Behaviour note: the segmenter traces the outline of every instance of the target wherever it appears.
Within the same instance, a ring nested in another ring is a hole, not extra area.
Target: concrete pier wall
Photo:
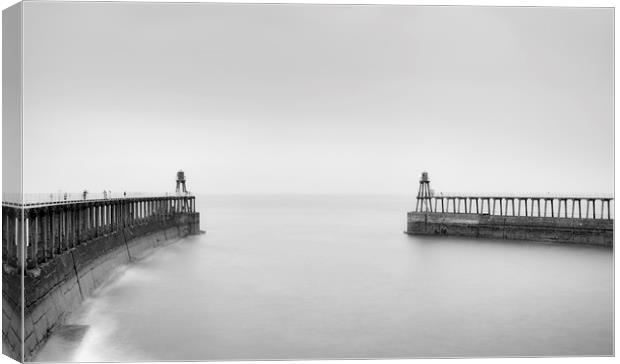
[[[22,343],[21,345],[22,323],[21,311],[22,303],[22,292],[21,280],[15,269],[5,269],[2,275],[2,353],[10,357],[15,360],[20,361],[21,359]]]
[[[34,269],[27,270],[24,279],[25,296],[24,325],[24,355],[26,361],[32,360],[37,351],[45,342],[53,330],[62,325],[67,315],[76,310],[85,298],[89,297],[93,291],[109,278],[111,273],[118,267],[145,256],[154,248],[172,243],[185,236],[198,232],[198,213],[186,213],[178,216],[173,220],[122,229],[94,239],[73,249]]]
[[[591,219],[513,216],[502,216],[482,214],[420,212],[409,212],[407,219],[407,233],[411,234],[432,235],[450,235],[483,238],[505,239],[556,242],[570,244],[585,244],[603,246],[613,246],[613,219]]]
[[[12,201],[3,201],[2,212],[2,275],[3,283],[2,298],[3,352],[17,360],[31,360],[53,330],[63,324],[65,317],[109,277],[110,273],[117,267],[144,256],[150,249],[173,241],[178,238],[199,232],[199,214],[195,212],[195,197],[188,194],[178,194],[170,196],[130,197],[86,200],[86,194],[83,200],[55,201],[24,203]]]

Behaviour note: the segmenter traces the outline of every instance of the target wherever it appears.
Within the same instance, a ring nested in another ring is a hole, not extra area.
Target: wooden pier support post
[[[112,202],[110,203],[111,207],[111,222],[112,232],[114,232],[118,231],[118,215],[117,204],[116,202]]]
[[[81,209],[80,205],[74,203],[71,207],[73,211],[73,218],[74,234],[75,244],[79,246],[82,242],[83,237],[81,231],[80,227],[81,221]]]
[[[34,262],[35,266],[42,262],[42,258],[40,246],[40,232],[41,234],[40,225],[40,220],[41,220],[39,211],[33,210],[31,213],[32,225],[33,223],[32,232],[32,239],[31,243],[33,244],[32,255]]]
[[[93,222],[94,218],[93,217],[93,206],[92,204],[88,204],[86,208],[87,213],[86,217],[87,221],[88,232],[87,237],[88,235],[88,240],[90,240],[94,237],[94,233]]]
[[[49,256],[48,249],[48,241],[47,220],[47,214],[44,208],[40,213],[39,222],[41,239],[40,240],[40,246],[41,254],[43,262],[47,261]]]
[[[58,218],[57,214],[56,207],[52,207],[50,210],[51,224],[51,245],[53,256],[61,253],[59,244],[58,225]]]
[[[117,230],[117,219],[116,204],[115,202],[111,202],[109,203],[110,209],[110,228],[112,233],[116,232]]]
[[[45,234],[45,241],[46,259],[52,259],[55,253],[54,249],[53,238],[53,219],[52,212],[51,208],[47,207],[45,209],[45,226],[44,230]]]
[[[80,216],[79,226],[80,236],[80,243],[84,243],[88,240],[87,229],[87,210],[86,206],[82,205],[79,206]]]
[[[75,239],[75,233],[74,224],[73,220],[74,210],[71,206],[67,206],[66,209],[67,213],[67,217],[68,243],[70,248],[74,248],[77,245]]]
[[[118,231],[122,230],[123,222],[122,205],[120,201],[116,201],[115,203],[116,215],[116,227],[117,231]]]
[[[108,212],[107,207],[105,203],[100,203],[98,207],[99,212],[98,213],[99,217],[99,221],[98,225],[99,235],[102,236],[106,235],[108,232],[107,225],[108,221],[107,214]]]
[[[35,254],[38,263],[44,263],[46,260],[45,241],[45,237],[44,233],[45,231],[44,216],[42,210],[37,210],[36,227],[36,238],[37,250]]]
[[[107,228],[109,233],[113,233],[114,231],[114,217],[113,204],[110,202],[106,202],[105,204],[107,208]]]
[[[106,234],[108,234],[112,232],[111,219],[111,207],[109,203],[103,203],[102,206],[104,219],[103,220],[103,229]]]
[[[607,219],[611,219],[610,208],[610,200],[608,199],[605,200],[607,204]]]
[[[25,251],[24,242],[25,238],[24,237],[25,229],[24,225],[25,219],[22,212],[18,211],[18,218],[16,219],[17,235],[16,239],[17,253],[17,266],[23,268],[25,262],[24,255]]]
[[[60,213],[62,217],[62,237],[64,249],[67,250],[71,249],[71,243],[70,238],[71,230],[69,230],[69,211],[66,206],[62,206],[60,209]]]
[[[73,248],[75,246],[73,238],[74,233],[74,229],[72,227],[72,219],[71,221],[73,209],[69,206],[65,206],[63,209],[65,212],[65,223],[66,235],[67,245],[69,249]]]
[[[10,266],[15,267],[19,267],[19,256],[18,251],[19,247],[18,240],[18,231],[19,227],[18,223],[19,215],[15,208],[11,213],[9,221],[9,233],[8,256],[8,261]]]
[[[9,233],[8,256],[8,260],[10,265],[17,267],[19,263],[18,256],[19,243],[18,242],[18,225],[17,221],[21,218],[19,212],[18,214],[16,209],[13,209],[10,215],[9,222]]]
[[[79,204],[74,204],[70,207],[72,208],[74,212],[73,216],[74,224],[74,229],[75,239],[76,245],[80,245],[83,241],[84,240],[82,230],[82,206]]]
[[[559,206],[558,217],[562,216],[561,215],[562,202],[564,202],[564,217],[567,218],[568,216],[568,214],[567,209],[568,211],[567,203],[567,199],[560,199],[559,202]]]
[[[66,208],[67,212],[67,216],[68,232],[69,232],[68,237],[69,244],[71,248],[72,248],[78,245],[77,244],[75,237],[75,229],[74,224],[75,226],[74,218],[75,210],[73,206],[67,206]]]
[[[99,204],[96,208],[95,212],[96,228],[96,236],[101,236],[102,234],[102,206]]]
[[[56,206],[53,208],[54,214],[54,226],[56,235],[55,244],[55,250],[59,255],[64,251],[63,246],[62,216],[61,214],[60,207]]]
[[[73,210],[71,206],[67,206],[64,208],[66,212],[66,221],[65,221],[67,233],[67,243],[70,249],[74,248],[76,245],[74,237],[74,233],[75,231],[73,227]]]
[[[67,234],[65,222],[66,222],[66,219],[64,207],[59,207],[58,210],[58,214],[59,218],[58,221],[59,239],[60,251],[63,252],[68,250],[69,248],[67,244],[66,234]]]
[[[29,269],[36,267],[36,249],[34,241],[36,236],[35,227],[36,225],[34,221],[34,213],[29,211],[25,211],[25,227],[27,232],[25,241],[26,245],[26,251],[25,255],[26,263],[26,267]]]
[[[84,205],[80,206],[80,225],[81,239],[81,243],[88,241],[88,211],[87,206]]]
[[[16,213],[16,209],[11,208],[7,213],[7,251],[7,261],[10,266],[16,267],[18,263],[18,256],[17,251],[18,247],[17,238],[17,221],[18,217]]]

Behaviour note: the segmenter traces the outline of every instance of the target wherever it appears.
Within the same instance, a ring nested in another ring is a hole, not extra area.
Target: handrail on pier
[[[3,201],[2,210],[2,263],[8,266],[19,267],[25,262],[27,268],[33,268],[73,248],[97,237],[142,225],[152,223],[165,224],[175,220],[181,214],[196,213],[195,196],[184,193],[161,196],[150,196],[76,200],[41,202],[35,202],[22,204]],[[25,249],[20,248],[22,240],[25,244]]]
[[[35,206],[68,204],[75,203],[84,203],[112,200],[138,199],[153,198],[163,198],[189,196],[195,196],[189,192],[179,193],[157,193],[153,194],[139,193],[113,193],[87,193],[85,196],[84,193],[55,193],[47,194],[41,193],[13,194],[3,193],[2,205],[7,206],[22,207],[26,208]]]
[[[579,194],[570,195],[548,194],[535,194],[527,196],[504,194],[479,194],[445,193],[435,194],[429,187],[430,182],[427,172],[423,172],[417,197],[415,212],[466,213],[507,216],[543,217],[593,219],[612,219],[612,203],[614,199],[612,195],[596,194],[587,195]],[[601,211],[597,216],[596,210]]]
[[[522,196],[491,196],[487,195],[475,196],[453,195],[441,195],[437,196],[417,196],[418,201],[415,212],[465,213],[484,214],[500,216],[551,217],[572,218],[612,219],[612,207],[613,197],[570,197],[564,196],[560,197]],[[597,209],[600,213],[597,216]]]

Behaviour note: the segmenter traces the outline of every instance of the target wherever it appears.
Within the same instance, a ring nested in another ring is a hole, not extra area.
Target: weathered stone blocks
[[[453,213],[425,213],[409,212],[407,222],[407,233],[412,234],[435,235],[449,235],[486,238],[521,240],[541,241],[576,244],[584,244],[604,246],[613,246],[613,220],[607,219],[585,219],[538,217],[504,216]]]

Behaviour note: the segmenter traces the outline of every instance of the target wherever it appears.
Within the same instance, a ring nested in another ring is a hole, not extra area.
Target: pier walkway
[[[14,267],[21,267],[24,261],[27,269],[33,268],[81,244],[98,237],[127,228],[156,223],[164,224],[174,220],[179,215],[195,212],[195,196],[185,193],[169,195],[140,195],[132,194],[128,197],[112,195],[91,197],[86,199],[79,199],[80,194],[65,195],[46,199],[26,195],[21,203],[15,198],[2,202],[3,227],[2,232],[2,264]],[[18,242],[22,241],[22,236],[25,243],[25,249],[20,249]]]
[[[587,244],[603,246],[613,246],[613,196],[597,195],[574,195],[570,196],[546,194],[524,195],[472,195],[453,193],[436,195],[430,188],[430,181],[427,172],[422,172],[415,210],[407,213],[407,234],[442,235],[450,235],[483,238],[556,242],[578,244]]]
[[[415,212],[461,213],[470,214],[484,214],[502,216],[547,217],[569,218],[612,219],[613,203],[613,196],[572,196],[550,195],[517,196],[495,195],[471,195],[450,193],[437,195],[418,194]]]

